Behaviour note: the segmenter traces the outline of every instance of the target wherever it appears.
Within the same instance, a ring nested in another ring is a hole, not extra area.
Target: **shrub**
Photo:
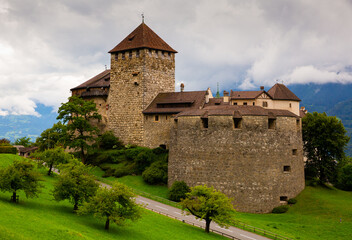
[[[293,198],[292,198],[288,200],[288,204],[292,205],[297,203],[297,199]]]
[[[152,151],[153,150],[146,150],[141,152],[136,156],[135,160],[136,166],[136,173],[140,174],[144,171],[145,171],[147,167],[149,167],[153,160],[154,158],[155,160],[155,156]]]
[[[140,153],[144,151],[152,151],[148,148],[142,147],[133,147],[135,148],[130,148],[125,150],[125,152],[126,160],[131,161],[135,161],[135,159],[138,155]]]
[[[344,190],[351,191],[352,191],[352,163],[349,163],[340,169],[338,176],[338,187]]]
[[[166,184],[167,182],[167,163],[160,161],[158,161],[153,163],[142,173],[143,180],[149,184],[161,184],[159,183]]]
[[[123,148],[123,144],[122,143],[111,131],[108,131],[99,136],[97,140],[98,146],[101,149],[107,150],[112,149],[119,149]]]
[[[10,146],[0,146],[0,153],[4,153],[15,154],[17,153],[17,151],[16,147]]]
[[[11,146],[10,142],[11,141],[5,138],[1,138],[3,139],[0,139],[0,146]]]
[[[186,193],[190,192],[190,189],[184,181],[175,181],[171,187],[169,193],[168,198],[173,201],[180,202],[181,200],[186,198]]]
[[[134,164],[126,164],[122,165],[115,169],[114,174],[114,176],[118,178],[121,177],[128,175],[134,174],[135,172],[135,168]]]
[[[288,205],[280,205],[282,206],[275,207],[272,211],[272,213],[279,214],[284,213],[288,211],[289,207]]]

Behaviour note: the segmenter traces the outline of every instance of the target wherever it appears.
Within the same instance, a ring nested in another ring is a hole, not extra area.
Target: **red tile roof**
[[[159,93],[149,106],[142,112],[145,114],[168,113],[178,113],[186,110],[193,109],[198,109],[204,105],[205,98],[207,91],[192,91],[188,92],[179,92]]]
[[[152,30],[144,23],[142,23],[131,33],[123,40],[116,46],[111,50],[108,52],[111,53],[128,50],[133,49],[144,48],[148,48],[160,50],[177,53],[177,51],[172,48],[163,40]]]
[[[110,87],[110,70],[106,70],[101,73],[97,75],[85,82],[76,87],[71,89],[71,91],[74,90],[89,88],[97,88],[106,87]]]
[[[238,99],[236,100],[245,99],[256,99],[259,95],[263,93],[265,91],[232,91],[231,89],[231,99]]]
[[[268,93],[273,99],[274,100],[285,100],[302,101],[292,92],[283,84],[276,83],[268,92]]]

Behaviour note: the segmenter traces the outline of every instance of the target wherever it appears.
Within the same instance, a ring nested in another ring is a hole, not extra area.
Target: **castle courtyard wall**
[[[144,116],[144,125],[145,129],[144,134],[145,134],[144,138],[145,144],[143,144],[147,147],[152,148],[160,147],[158,146],[163,145],[167,148],[169,148],[170,135],[170,131],[174,123],[173,117],[172,114],[149,114]],[[156,121],[156,120],[156,115],[158,119],[158,121]]]
[[[241,129],[235,129],[232,116],[208,116],[208,128],[204,128],[200,116],[182,116],[175,121],[171,133],[169,155],[169,187],[175,181],[184,181],[190,186],[205,184],[215,187],[234,199],[234,207],[239,211],[258,213],[270,212],[276,206],[285,203],[281,197],[293,198],[304,189],[304,173],[302,139],[299,121],[293,117],[277,117],[275,129],[268,129],[268,116],[243,116]]]

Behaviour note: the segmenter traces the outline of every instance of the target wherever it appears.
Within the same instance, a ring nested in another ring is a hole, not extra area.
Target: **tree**
[[[78,210],[78,206],[82,204],[83,202],[88,200],[92,196],[94,196],[99,186],[95,179],[93,175],[89,174],[89,168],[79,161],[76,160],[61,166],[60,176],[59,174],[58,180],[54,185],[53,195],[55,200],[59,201],[67,199],[74,205],[74,211]]]
[[[302,131],[304,146],[304,150],[306,153],[307,159],[306,166],[311,174],[319,179],[320,183],[328,182],[326,181],[334,182],[336,178],[336,169],[339,161],[344,158],[344,150],[349,140],[342,122],[335,117],[326,115],[326,113],[319,113],[316,112],[312,113],[308,113],[302,120]]]
[[[36,143],[34,143],[38,146],[39,150],[39,151],[43,151],[47,149],[54,148],[57,146],[64,146],[67,135],[66,132],[66,126],[59,121],[58,123],[53,124],[52,128],[49,128],[43,131],[40,136],[36,139]]]
[[[10,146],[11,144],[10,145],[10,140],[6,139],[7,138],[3,138],[1,139],[0,140],[0,146]]]
[[[27,137],[21,137],[23,138],[19,138],[15,140],[14,145],[21,145],[25,147],[30,147],[33,143],[31,142],[31,138]]]
[[[53,149],[48,149],[42,152],[37,152],[32,155],[33,157],[38,159],[40,162],[45,163],[48,168],[49,166],[48,174],[50,177],[52,170],[52,168],[57,166],[61,164],[67,163],[74,158],[71,154],[65,152],[65,150],[61,147],[57,147]]]
[[[100,188],[95,196],[91,197],[89,201],[84,203],[84,205],[79,209],[78,214],[94,213],[94,216],[100,218],[105,219],[105,229],[108,230],[111,221],[118,225],[122,225],[128,219],[135,221],[141,217],[141,213],[140,208],[135,202],[135,196],[131,190],[125,185],[121,183],[115,182],[111,189],[105,188]]]
[[[68,139],[66,143],[70,148],[76,149],[80,151],[81,159],[84,164],[85,162],[85,151],[90,147],[89,142],[92,142],[95,136],[99,133],[99,129],[92,125],[92,120],[101,120],[101,115],[97,113],[96,104],[92,101],[86,101],[81,98],[76,96],[72,96],[67,103],[62,104],[58,111],[59,115],[58,115],[57,119],[61,119],[66,126],[67,134]]]
[[[337,186],[343,190],[352,191],[352,163],[348,163],[350,164],[347,164],[343,167],[340,170],[338,176],[338,182]]]
[[[187,184],[183,181],[175,181],[172,185],[170,189],[168,198],[173,201],[180,202],[181,200],[186,198],[186,194],[191,191]]]
[[[123,148],[123,144],[111,131],[107,131],[100,136],[99,136],[97,140],[98,146],[99,148],[104,150],[115,149],[119,149]]]
[[[39,183],[40,179],[40,174],[35,170],[35,166],[31,162],[23,160],[24,161],[16,161],[11,165],[6,168],[0,169],[0,190],[4,192],[12,192],[11,202],[18,202],[17,193],[19,190],[23,190],[27,198],[37,197],[40,190],[41,184]]]
[[[233,220],[234,215],[235,211],[231,203],[232,199],[230,199],[224,194],[216,190],[212,187],[209,188],[205,185],[199,185],[191,188],[191,192],[186,194],[186,198],[181,201],[181,205],[183,210],[187,209],[188,210],[187,214],[192,214],[198,219],[205,219],[206,225],[205,232],[209,233],[210,225],[211,221],[214,221],[222,227],[228,227]]]

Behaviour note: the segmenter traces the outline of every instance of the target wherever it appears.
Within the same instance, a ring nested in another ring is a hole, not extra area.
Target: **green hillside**
[[[37,199],[26,199],[24,194],[20,194],[20,204],[14,204],[9,201],[11,194],[0,192],[0,239],[5,240],[16,239],[20,240],[39,239],[90,239],[94,240],[99,239],[139,239],[143,240],[150,239],[200,239],[226,239],[216,234],[206,234],[203,229],[197,228],[144,209],[142,217],[139,221],[131,223],[126,226],[120,226],[112,225],[109,231],[104,230],[104,221],[100,221],[90,216],[77,216],[72,211],[73,207],[68,201],[58,202],[54,201],[51,192],[53,188],[53,184],[56,178],[44,176],[43,183],[45,187]],[[0,154],[0,167],[6,166],[19,157],[15,155],[5,154]],[[43,170],[43,176],[47,172]]]

